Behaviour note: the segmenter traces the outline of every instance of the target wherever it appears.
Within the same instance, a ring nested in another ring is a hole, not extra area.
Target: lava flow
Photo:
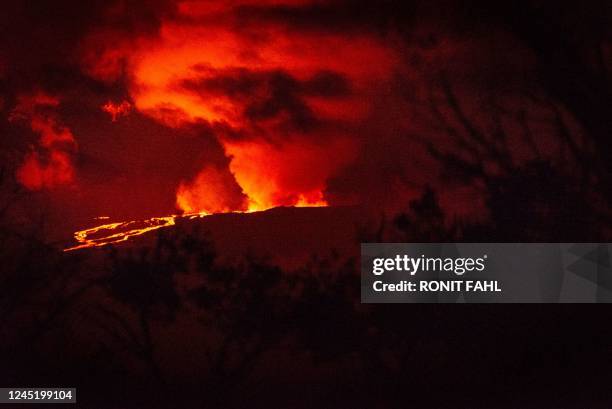
[[[81,230],[74,232],[74,239],[78,244],[63,250],[66,252],[81,249],[99,247],[126,241],[135,236],[138,236],[151,231],[175,225],[177,219],[182,218],[194,219],[211,215],[211,213],[202,212],[198,213],[193,213],[150,218],[144,220],[109,223]],[[322,200],[316,203],[306,203],[302,197],[294,207],[323,207],[328,206],[326,202]],[[251,213],[269,209],[260,209],[250,208],[245,211],[221,212],[219,213]],[[108,219],[108,216],[95,217],[95,219]]]
[[[110,223],[74,232],[74,238],[79,244],[75,246],[64,249],[64,251],[70,251],[84,248],[99,247],[104,245],[126,241],[132,237],[144,234],[144,233],[164,227],[174,225],[176,216],[168,216],[164,217],[155,217],[147,220]]]

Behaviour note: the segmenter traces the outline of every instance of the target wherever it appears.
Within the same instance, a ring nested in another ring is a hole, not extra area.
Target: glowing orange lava
[[[195,219],[212,215],[210,213],[202,212],[197,213],[188,213],[181,215],[174,215],[152,218],[139,221],[132,221],[109,223],[77,231],[74,234],[74,239],[79,244],[62,250],[66,252],[81,249],[99,247],[126,241],[133,237],[141,235],[151,231],[175,225],[177,219],[181,218],[188,219]],[[300,197],[295,207],[324,207],[328,204],[321,198],[318,202],[311,198]],[[251,213],[268,209],[253,207],[249,206],[249,208],[243,211],[228,211],[219,213]],[[104,220],[109,218],[109,216],[100,216],[93,218],[97,220]]]
[[[70,251],[84,248],[99,247],[104,245],[126,241],[132,237],[144,234],[144,233],[164,227],[174,225],[176,216],[167,216],[165,217],[157,217],[141,221],[131,221],[106,224],[74,232],[74,237],[78,245],[64,249],[64,251]]]

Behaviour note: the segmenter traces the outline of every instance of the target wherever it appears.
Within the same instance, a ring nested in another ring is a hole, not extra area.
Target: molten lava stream
[[[168,216],[164,217],[156,217],[141,221],[134,221],[111,223],[98,226],[74,232],[74,237],[78,245],[64,249],[64,251],[70,251],[84,248],[99,247],[108,244],[126,241],[131,237],[138,236],[150,231],[169,226],[174,225],[176,216]]]
[[[110,244],[126,241],[132,237],[141,235],[147,232],[174,225],[177,218],[186,218],[193,219],[212,215],[206,212],[193,212],[184,214],[150,218],[145,220],[110,223],[77,231],[73,235],[78,245],[64,249],[65,252],[86,248],[99,247]],[[301,196],[298,201],[293,207],[325,207],[328,205],[326,201],[322,199],[312,202]],[[221,212],[219,213],[250,213],[268,210],[271,207],[263,208],[251,204],[247,210],[243,211]],[[96,219],[107,219],[108,216],[96,217]]]

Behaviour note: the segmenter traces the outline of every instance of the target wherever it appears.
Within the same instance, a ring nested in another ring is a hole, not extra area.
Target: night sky
[[[486,213],[483,195],[478,182],[440,164],[455,154],[496,177],[504,171],[501,156],[514,167],[538,158],[565,165],[569,173],[576,171],[555,126],[560,117],[578,146],[585,145],[580,113],[571,111],[556,83],[578,78],[567,58],[591,72],[609,73],[610,42],[603,4],[551,6],[545,2],[512,3],[404,2],[288,1],[219,1],[11,2],[3,14],[0,55],[5,163],[18,184],[27,191],[52,225],[83,226],[94,217],[109,216],[116,220],[199,212],[211,213],[267,209],[276,206],[360,205],[379,214],[398,212],[427,185],[436,187],[443,206],[449,213],[480,217]],[[462,138],[474,136],[474,127],[485,139],[467,150]],[[502,153],[483,146],[494,144],[500,129],[506,134]],[[558,53],[542,50],[545,41],[557,41]],[[597,43],[598,56],[585,48]],[[561,72],[549,73],[554,62],[557,66]],[[531,140],[524,137],[525,131],[537,135]],[[519,20],[523,12],[530,12],[528,20]]]
[[[94,0],[4,1],[0,22],[0,386],[77,386],[81,403],[88,408],[299,408],[608,409],[611,360],[609,312],[602,304],[589,309],[574,306],[361,304],[360,299],[359,242],[546,242],[609,242],[612,237],[612,10],[611,1],[293,0]],[[610,270],[606,260],[598,264],[598,281]]]

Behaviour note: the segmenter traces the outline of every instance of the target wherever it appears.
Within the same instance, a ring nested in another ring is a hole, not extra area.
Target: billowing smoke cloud
[[[498,22],[474,22],[474,15],[463,15],[464,2],[391,1],[379,2],[336,0],[181,1],[173,0],[10,2],[0,21],[0,109],[5,116],[19,111],[20,96],[35,95],[38,89],[62,102],[38,105],[37,109],[56,135],[66,131],[74,140],[43,145],[43,128],[31,126],[32,113],[5,124],[8,146],[19,182],[52,200],[63,220],[68,213],[76,220],[101,215],[127,219],[173,213],[176,206],[186,212],[248,211],[282,205],[366,204],[377,213],[399,211],[427,184],[444,183],[438,190],[448,195],[451,208],[459,203],[451,185],[459,180],[452,175],[442,183],[438,165],[420,141],[426,140],[448,151],[454,149],[439,117],[432,115],[432,104],[438,103],[443,117],[454,118],[440,91],[440,74],[446,74],[470,119],[478,118],[478,128],[488,128],[483,112],[493,106],[484,100],[491,90],[498,96],[521,84],[537,92],[529,81],[532,55]],[[465,194],[466,208],[473,209],[474,195]],[[71,186],[70,193],[49,187]]]
[[[252,25],[245,16],[245,8],[258,6],[260,10],[299,11],[313,6],[313,2],[275,1],[264,4],[257,2],[236,1],[232,2],[186,2],[178,4],[178,14],[162,21],[158,36],[120,39],[111,34],[95,33],[84,44],[84,49],[103,50],[98,54],[86,53],[82,62],[90,75],[105,81],[117,80],[124,73],[130,95],[137,110],[170,127],[179,128],[192,123],[204,122],[211,125],[229,160],[229,168],[224,172],[202,163],[203,169],[190,181],[183,181],[178,191],[177,204],[186,212],[208,212],[263,209],[280,205],[325,205],[324,193],[328,179],[355,159],[359,148],[359,139],[353,136],[359,122],[371,109],[368,94],[382,82],[388,81],[397,62],[395,52],[372,35],[355,33],[350,35],[323,29],[295,31],[271,14]],[[241,190],[246,201],[237,201],[232,188],[221,188],[222,183],[231,186],[233,181]]]
[[[222,169],[211,165],[207,165],[196,176],[193,181],[181,183],[178,189],[177,196],[177,206],[187,213],[203,213],[201,212],[213,213],[228,212],[236,210],[242,211],[247,210],[247,199],[243,194],[233,177],[226,169]]]

